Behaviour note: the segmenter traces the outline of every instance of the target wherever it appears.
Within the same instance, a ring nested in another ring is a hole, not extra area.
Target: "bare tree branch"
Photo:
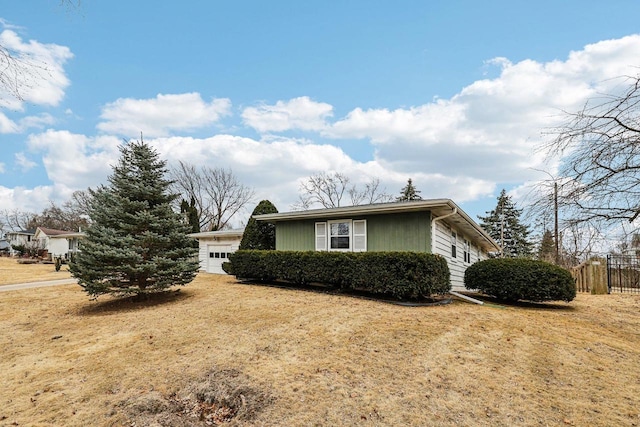
[[[36,60],[33,55],[25,52],[18,52],[5,45],[0,44],[0,101],[2,101],[1,95],[3,91],[10,96],[20,101],[24,101],[24,93],[33,87],[38,80],[51,77],[51,73],[47,63]],[[67,10],[78,10],[81,6],[81,0],[59,0],[59,6],[66,6]]]
[[[194,199],[201,230],[220,230],[226,228],[233,217],[248,203],[253,199],[255,193],[252,189],[240,183],[230,169],[212,168],[205,166],[197,168],[193,165],[180,161],[177,168],[170,172],[174,191],[187,201]]]
[[[378,178],[372,178],[368,183],[364,184],[364,188],[358,188],[355,184],[351,184],[351,180],[347,175],[337,172],[329,173],[321,172],[307,178],[307,180],[301,183],[299,198],[293,207],[296,210],[306,210],[318,205],[328,208],[342,207],[344,196],[348,194],[351,205],[356,205],[386,202],[392,200],[392,197],[386,193],[384,189],[380,189],[380,182]]]
[[[559,173],[570,186],[564,186],[560,199],[569,218],[576,224],[587,223],[598,228],[598,224],[604,225],[623,220],[633,222],[640,214],[640,130],[640,75],[624,77],[624,91],[589,100],[581,110],[575,113],[566,113],[567,119],[564,125],[552,130],[553,139],[542,148],[551,156],[564,156]]]
[[[25,230],[30,227],[29,226],[36,214],[29,212],[23,211],[16,209],[11,210],[6,209],[1,212],[2,216],[2,221],[5,227],[6,227],[5,232]]]
[[[351,205],[357,205],[379,203],[389,202],[393,200],[393,198],[390,194],[386,193],[386,189],[380,187],[380,182],[379,178],[372,178],[369,182],[365,183],[363,190],[358,190],[355,186],[350,189],[349,193],[351,200]]]

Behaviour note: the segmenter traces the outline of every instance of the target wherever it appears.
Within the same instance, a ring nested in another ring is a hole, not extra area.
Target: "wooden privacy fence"
[[[592,294],[605,294],[609,293],[607,279],[607,263],[605,259],[593,258],[582,263],[576,267],[572,267],[570,271],[576,282],[576,288],[578,292],[588,292]]]

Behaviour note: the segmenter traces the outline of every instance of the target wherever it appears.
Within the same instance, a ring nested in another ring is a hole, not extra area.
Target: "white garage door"
[[[228,261],[228,256],[232,251],[231,245],[207,245],[207,272],[212,273],[222,274],[226,274],[222,268],[222,264]]]

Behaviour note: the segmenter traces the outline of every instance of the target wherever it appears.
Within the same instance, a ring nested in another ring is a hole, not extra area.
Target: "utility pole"
[[[554,230],[555,252],[555,261],[556,265],[560,264],[559,240],[558,212],[558,186],[557,181],[554,181]]]
[[[503,206],[500,206],[501,229],[500,234],[501,256],[501,258],[504,258],[504,211]]]

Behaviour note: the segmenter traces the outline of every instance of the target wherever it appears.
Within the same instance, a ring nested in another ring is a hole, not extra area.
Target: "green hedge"
[[[445,259],[439,255],[411,252],[368,252],[354,253],[338,252],[241,250],[229,255],[230,262],[223,264],[223,269],[238,278],[268,281],[280,280],[294,284],[303,285],[311,283],[320,283],[337,287],[343,290],[359,290],[381,295],[388,295],[401,299],[415,299],[435,294],[442,294],[450,291],[449,270]]]
[[[576,289],[575,282],[570,273],[565,269],[543,261],[513,258],[504,258],[502,259],[491,259],[478,262],[467,268],[464,279],[466,288],[472,290],[478,290],[484,293],[507,301],[526,300],[538,302],[555,300],[570,301],[576,297]]]

